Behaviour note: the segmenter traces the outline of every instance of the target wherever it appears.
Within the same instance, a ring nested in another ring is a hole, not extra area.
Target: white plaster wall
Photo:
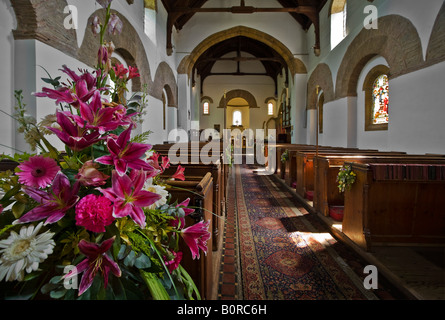
[[[378,65],[388,65],[385,59],[381,57],[376,57],[369,62],[363,69],[360,75],[358,82],[356,103],[357,113],[356,122],[357,126],[355,134],[357,138],[357,146],[364,149],[370,149],[387,150],[389,149],[388,138],[391,131],[395,129],[393,121],[395,117],[393,113],[392,104],[395,100],[393,93],[393,84],[391,80],[389,85],[390,95],[390,105],[389,109],[390,117],[390,129],[387,131],[365,131],[365,93],[363,90],[364,81],[370,70]]]
[[[369,62],[362,71],[358,84],[356,101],[357,127],[356,139],[358,147],[385,150],[405,151],[411,153],[445,153],[444,135],[445,105],[438,96],[445,86],[445,64],[443,63],[390,80],[390,122],[388,131],[364,132],[364,93],[362,89],[364,79],[371,68],[378,64],[387,64],[383,57],[377,57]],[[432,29],[443,0],[434,0],[426,2],[411,0],[376,0],[371,4],[377,7],[379,17],[393,14],[402,16],[410,20],[416,28],[420,38],[424,55],[427,49]],[[308,64],[309,75],[319,63],[325,63],[331,68],[334,84],[334,90],[338,70],[348,46],[362,29],[364,20],[367,14],[363,13],[364,7],[371,3],[361,1],[348,1],[348,35],[334,50],[330,51],[330,36],[329,32],[322,33],[321,42],[321,54],[318,58],[309,49]],[[347,140],[352,141],[351,132],[347,133],[348,105],[348,99],[346,98],[324,104],[324,133],[319,136],[320,144],[326,145],[343,146]],[[330,30],[329,5],[325,5],[320,14],[320,20],[321,29]],[[307,35],[309,47],[313,40],[313,25]],[[310,116],[309,114],[307,133],[308,137],[307,141],[311,140]],[[429,107],[419,109],[420,105]]]
[[[393,79],[390,83],[391,96],[390,109],[389,148],[393,150],[401,150],[413,153],[445,153],[445,100],[441,97],[445,87],[445,63],[444,62],[422,70]]]
[[[0,153],[11,154],[15,152],[10,148],[14,146],[14,137],[11,133],[14,131],[13,122],[11,118],[6,114],[12,115],[14,112],[14,107],[15,103],[13,94],[14,90],[14,58],[15,50],[12,29],[16,29],[16,24],[14,12],[10,5],[9,1],[2,1],[0,4],[0,43],[2,44],[0,47],[0,61],[2,61],[2,74],[0,78],[0,95],[1,99],[0,106],[1,113],[0,114],[0,136],[1,138]]]

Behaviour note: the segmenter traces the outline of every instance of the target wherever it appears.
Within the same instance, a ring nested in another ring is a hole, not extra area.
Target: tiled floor
[[[228,191],[226,219],[224,224],[223,245],[221,255],[221,266],[219,280],[218,300],[235,300],[242,299],[241,294],[238,267],[239,266],[237,251],[237,237],[235,195],[232,180],[232,175],[230,175],[228,186]]]

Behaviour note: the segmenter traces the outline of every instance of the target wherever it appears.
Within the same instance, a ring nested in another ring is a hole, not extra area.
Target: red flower
[[[185,168],[184,168],[179,165],[178,166],[178,167],[175,173],[171,178],[176,179],[183,181],[185,180],[184,172]]]
[[[182,259],[183,253],[181,252],[176,252],[172,251],[171,253],[173,257],[173,258],[168,260],[168,258],[166,257],[164,257],[164,262],[166,266],[167,266],[170,273],[171,273],[176,269],[177,269]]]

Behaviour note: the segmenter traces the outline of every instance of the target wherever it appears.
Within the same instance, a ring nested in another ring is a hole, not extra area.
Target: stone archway
[[[221,97],[218,107],[219,108],[225,108],[225,106],[226,102],[231,100],[232,99],[237,98],[241,98],[247,101],[249,108],[259,108],[256,101],[255,97],[249,92],[245,90],[235,89],[237,90],[232,90],[226,93],[225,97]]]
[[[294,57],[292,53],[285,45],[275,38],[265,33],[255,29],[243,26],[238,26],[222,31],[218,32],[210,36],[197,45],[193,51],[182,60],[178,68],[178,73],[191,75],[193,67],[198,59],[207,49],[220,42],[234,37],[241,36],[249,37],[253,39],[261,42],[271,47],[279,53],[283,58],[292,74],[292,75],[299,74],[303,74],[307,73],[306,67],[302,61]]]
[[[152,96],[162,101],[162,93],[164,89],[167,96],[168,106],[171,107],[178,107],[177,96],[177,88],[176,79],[170,66],[165,62],[161,62],[158,67],[156,72],[155,77],[153,84],[152,91],[151,89]]]
[[[373,57],[380,56],[384,57],[388,63],[391,71],[390,76],[392,78],[408,73],[421,68],[424,62],[420,38],[414,25],[407,19],[398,15],[389,15],[379,19],[378,23],[379,29],[364,29],[359,33],[349,46],[344,56],[337,75],[336,82],[336,97],[337,99],[349,96],[356,96],[358,79],[363,68]]]
[[[68,4],[66,0],[54,1],[41,1],[19,0],[17,1],[11,1],[11,5],[14,10],[17,22],[17,29],[13,31],[14,40],[29,39],[33,39],[38,40],[73,57],[77,57],[77,35],[75,29],[64,29],[64,20],[66,16],[64,9]]]
[[[426,62],[427,66],[435,64],[441,62],[445,61],[445,1],[439,12],[434,25],[430,39],[427,51],[426,58]]]
[[[324,63],[321,63],[315,68],[310,77],[308,81],[308,104],[307,109],[316,109],[316,105],[318,100],[317,85],[324,93],[324,102],[326,103],[334,100],[335,96],[333,84],[333,80],[331,71],[328,65]]]
[[[150,95],[152,95],[153,82],[151,76],[150,68],[144,46],[137,32],[128,20],[123,15],[118,12],[111,10],[120,16],[119,17],[123,23],[123,32],[126,36],[118,35],[106,35],[106,41],[112,41],[117,52],[124,53],[126,57],[131,57],[130,61],[126,62],[137,67],[140,75],[140,83],[148,85]],[[91,28],[88,27],[96,15],[103,21],[105,13],[105,9],[99,9],[91,15],[88,21],[84,38],[81,46],[77,52],[77,58],[88,65],[93,66],[97,64],[97,54],[99,47],[99,42],[97,37],[92,32]]]

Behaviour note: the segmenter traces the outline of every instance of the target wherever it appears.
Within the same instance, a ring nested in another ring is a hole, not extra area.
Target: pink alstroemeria
[[[129,142],[132,128],[134,126],[130,125],[129,128],[122,132],[117,139],[109,138],[108,136],[107,145],[110,155],[102,156],[95,161],[107,165],[114,165],[118,174],[122,176],[126,173],[128,167],[137,170],[143,169],[150,175],[147,177],[152,177],[158,173],[154,168],[143,160],[141,158],[147,150],[151,149],[151,145],[138,143]]]
[[[174,220],[170,220],[170,225],[177,228],[179,226],[181,229],[184,228],[185,224],[185,217],[189,215],[195,211],[195,209],[188,208],[189,202],[190,202],[190,198],[187,198],[187,199],[183,201],[175,206],[177,208],[182,208],[185,214],[184,217],[181,217]],[[179,223],[180,221],[180,225]]]
[[[94,279],[98,273],[101,273],[104,279],[104,286],[106,289],[108,282],[108,277],[110,270],[116,277],[120,277],[122,273],[117,263],[110,258],[106,253],[110,249],[116,237],[113,237],[99,244],[93,243],[81,240],[78,245],[80,252],[84,254],[87,257],[81,262],[71,271],[62,278],[69,279],[83,272],[84,272],[79,287],[78,296],[82,295],[85,291],[91,287]]]
[[[173,179],[177,179],[183,181],[185,180],[184,172],[185,168],[184,168],[179,165],[178,166],[178,167],[175,173],[176,174],[173,174],[171,178]]]
[[[129,66],[128,69],[129,69],[128,80],[129,80],[136,77],[140,77],[140,73],[139,75],[138,70],[136,67]]]
[[[56,134],[60,140],[73,150],[78,151],[82,150],[90,146],[100,140],[100,133],[97,131],[90,132],[85,128],[83,128],[76,124],[74,120],[72,119],[73,115],[68,112],[62,112],[58,111],[57,114],[57,122],[62,130],[50,127],[45,127],[50,130]]]
[[[146,224],[146,217],[143,208],[151,205],[160,199],[161,195],[144,190],[143,189],[147,176],[143,170],[132,170],[130,176],[126,175],[121,176],[113,169],[112,176],[112,187],[107,189],[97,188],[101,193],[112,202],[114,207],[113,216],[116,218],[120,218],[129,216],[139,225],[144,228]]]
[[[36,201],[41,204],[19,218],[18,223],[24,223],[38,221],[47,218],[45,225],[54,223],[63,218],[66,212],[76,204],[79,198],[78,194],[79,188],[79,184],[76,182],[72,187],[67,176],[60,171],[53,180],[51,190],[48,192],[32,187],[24,187],[23,191]]]
[[[206,255],[207,251],[207,242],[210,238],[212,236],[208,230],[210,224],[210,220],[205,221],[201,221],[186,228],[182,230],[180,234],[185,242],[191,250],[193,260],[200,257],[199,249],[203,250]]]
[[[123,65],[118,63],[114,67],[113,65],[113,69],[115,73],[116,78],[119,79],[119,78],[123,79],[126,75],[128,71]]]
[[[159,164],[159,160],[160,154],[156,152],[154,152],[147,160],[147,162],[162,173],[168,168],[170,167],[170,160],[168,157],[164,156],[162,156],[161,164]]]

